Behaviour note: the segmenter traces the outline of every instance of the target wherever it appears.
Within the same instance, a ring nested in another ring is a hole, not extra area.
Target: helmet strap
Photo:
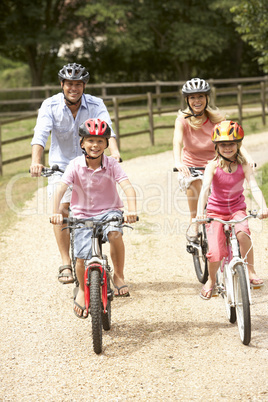
[[[77,102],[72,102],[66,98],[65,93],[64,95],[64,90],[63,92],[64,98],[67,105],[68,106],[74,106],[79,104],[81,100],[82,96],[81,96]]]
[[[193,110],[190,106],[188,99],[188,95],[187,98],[187,104],[191,112],[192,113],[182,112],[187,115],[185,116],[187,117],[183,117],[186,119],[192,117],[197,117],[202,116],[207,108],[208,104],[208,98],[206,94],[206,103],[205,107],[202,112],[201,112],[197,114],[195,114]]]
[[[218,151],[219,156],[223,158],[225,161],[230,162],[228,168],[228,172],[230,173],[232,172],[231,165],[236,163],[237,162],[237,158],[238,152],[237,153],[235,156],[235,160],[233,161],[225,157]]]

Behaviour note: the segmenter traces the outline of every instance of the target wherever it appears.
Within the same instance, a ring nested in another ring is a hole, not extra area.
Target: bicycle
[[[194,266],[197,278],[202,284],[205,284],[208,278],[208,264],[206,256],[208,249],[208,245],[205,224],[201,224],[201,229],[198,234],[198,242],[189,241],[186,246],[186,249],[188,253],[192,254]],[[189,167],[191,175],[195,177],[200,176],[200,173],[197,171],[203,171],[206,169],[203,167]],[[173,168],[173,172],[178,172],[177,168]]]
[[[85,264],[84,284],[85,298],[85,305],[87,313],[90,312],[92,325],[92,329],[93,349],[96,354],[100,354],[102,351],[102,326],[105,331],[111,330],[111,302],[113,298],[114,291],[111,288],[112,276],[112,272],[107,256],[102,253],[103,235],[103,227],[111,222],[117,222],[119,227],[128,227],[132,229],[131,226],[124,224],[124,218],[122,217],[115,216],[104,221],[100,221],[92,219],[83,219],[72,217],[63,219],[63,223],[67,223],[67,227],[62,230],[69,228],[73,230],[80,228],[85,228],[92,229],[92,257],[84,262]]]
[[[246,258],[250,248],[245,257],[241,258],[239,245],[235,231],[235,225],[244,221],[247,219],[259,217],[258,216],[256,211],[249,211],[249,215],[246,216],[239,220],[233,220],[227,221],[217,218],[206,218],[207,223],[214,221],[221,222],[224,226],[224,231],[226,238],[228,254],[221,262],[217,275],[214,295],[221,295],[224,300],[228,320],[232,323],[237,322],[241,341],[245,345],[249,345],[251,338],[251,321],[250,308],[251,300],[250,283],[249,279]]]

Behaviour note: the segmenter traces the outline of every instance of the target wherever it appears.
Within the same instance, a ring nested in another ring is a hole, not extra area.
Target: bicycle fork
[[[106,313],[107,302],[108,298],[107,291],[107,275],[104,266],[97,262],[94,262],[89,265],[86,266],[84,277],[85,290],[85,305],[87,312],[89,311],[90,303],[90,295],[91,271],[96,270],[100,272],[101,281],[100,282],[101,290],[102,288],[101,294],[104,313]]]

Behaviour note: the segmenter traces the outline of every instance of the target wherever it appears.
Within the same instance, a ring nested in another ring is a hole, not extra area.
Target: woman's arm
[[[216,166],[216,161],[213,161],[209,163],[205,169],[201,191],[199,197],[197,209],[197,218],[200,219],[204,216],[204,212],[207,202],[211,185],[213,177],[215,172]]]
[[[183,132],[184,128],[183,125],[180,120],[176,119],[173,140],[173,148],[174,164],[177,169],[181,173],[185,176],[190,176],[190,173],[188,167],[183,164],[181,160],[182,151],[183,147]]]

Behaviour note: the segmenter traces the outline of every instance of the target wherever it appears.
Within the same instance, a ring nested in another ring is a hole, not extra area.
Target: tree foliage
[[[0,32],[1,36],[0,51],[2,55],[28,64],[31,71],[32,85],[40,85],[45,82],[56,82],[58,70],[64,61],[58,57],[59,49],[65,48],[64,63],[74,61],[80,62],[90,69],[92,81],[100,82],[164,80],[185,80],[194,75],[212,78],[261,74],[256,61],[252,61],[257,54],[253,48],[242,41],[234,23],[230,8],[235,3],[239,4],[239,0],[148,0],[37,0],[1,0],[0,5]],[[72,43],[77,38],[81,39],[82,44],[80,48],[73,48]],[[254,0],[243,0],[243,2],[250,2]]]
[[[238,26],[237,31],[242,35],[242,39],[250,44],[259,54],[258,59],[259,64],[264,66],[264,72],[268,72],[268,0],[240,0],[239,4],[231,9],[234,14],[234,19]]]
[[[74,0],[70,1],[62,0],[1,0],[0,5],[0,13],[1,17],[0,32],[1,37],[0,50],[1,54],[13,60],[21,61],[27,63],[30,67],[32,79],[32,85],[41,85],[44,70],[48,64],[55,64],[60,46],[65,43],[72,40],[77,33],[76,29],[79,19],[74,16],[75,11],[85,2],[82,0]]]

